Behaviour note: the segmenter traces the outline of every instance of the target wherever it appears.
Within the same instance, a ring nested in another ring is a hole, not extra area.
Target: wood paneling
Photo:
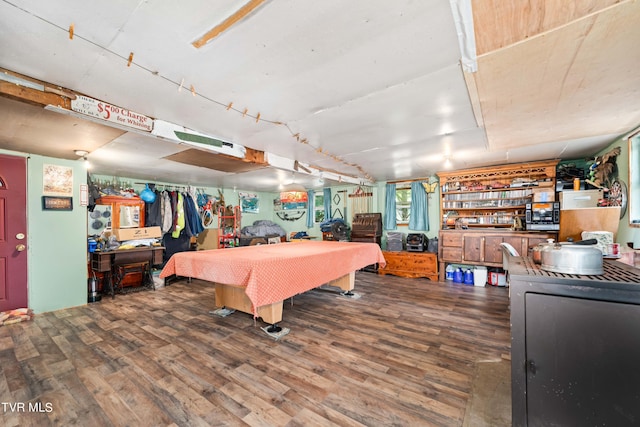
[[[0,327],[1,386],[3,402],[37,401],[53,405],[51,413],[0,412],[1,425],[191,425],[270,425],[274,426],[331,425],[353,426],[362,425],[463,425],[477,361],[509,359],[510,341],[508,289],[453,286],[438,282],[425,286],[416,286],[416,280],[358,272],[355,279],[355,290],[362,298],[350,299],[340,296],[334,288],[318,289],[303,294],[284,304],[286,326],[292,331],[277,342],[265,335],[251,316],[237,312],[221,319],[209,313],[215,308],[213,285],[202,281],[179,281],[158,290],[134,293],[80,307],[36,315],[33,321]]]
[[[481,112],[490,150],[509,150],[514,148],[514,140],[521,147],[585,138],[597,127],[600,134],[611,134],[611,140],[637,126],[638,113],[620,107],[619,101],[633,106],[636,96],[632,88],[638,87],[640,79],[637,69],[638,58],[635,45],[640,38],[640,4],[634,1],[598,0],[579,2],[537,0],[533,1],[474,0],[473,7],[479,72],[466,76],[472,100],[479,100],[479,107],[473,109]],[[616,117],[603,125],[602,119],[606,117]]]
[[[563,0],[473,0],[472,5],[477,53],[479,56],[525,40],[566,25],[572,22],[593,14],[597,14],[607,8],[623,2],[619,0],[593,0],[576,2]]]
[[[189,165],[198,166],[215,170],[233,173],[237,173],[260,169],[265,167],[265,163],[254,163],[222,154],[214,153],[199,149],[189,149],[164,157],[168,160],[184,163]]]

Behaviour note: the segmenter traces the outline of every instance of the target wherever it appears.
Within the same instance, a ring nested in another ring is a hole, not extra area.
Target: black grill
[[[603,275],[584,275],[560,273],[543,270],[540,265],[536,264],[529,257],[522,257],[523,265],[530,276],[541,276],[579,280],[589,280],[602,282],[631,283],[640,284],[640,270],[631,267],[618,261],[603,259]]]

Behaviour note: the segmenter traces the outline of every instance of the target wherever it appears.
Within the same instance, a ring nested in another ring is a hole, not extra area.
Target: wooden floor
[[[287,300],[282,325],[292,331],[277,341],[266,335],[248,314],[236,313],[222,319],[209,313],[215,309],[213,286],[205,281],[180,281],[161,289],[118,296],[85,306],[37,315],[33,321],[0,327],[0,425],[152,426],[330,426],[462,426],[476,362],[510,359],[508,288],[485,288],[356,272],[356,291],[362,298],[349,300],[334,289],[320,289],[295,297],[292,307]]]

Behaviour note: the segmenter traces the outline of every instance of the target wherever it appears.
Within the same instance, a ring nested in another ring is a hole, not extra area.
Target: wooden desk
[[[113,281],[113,277],[119,267],[133,264],[146,262],[149,268],[154,265],[161,265],[163,261],[164,246],[152,246],[110,251],[97,251],[90,254],[90,264],[91,268],[95,273],[104,273],[104,283],[108,284],[109,289],[113,298],[115,294],[115,287]]]

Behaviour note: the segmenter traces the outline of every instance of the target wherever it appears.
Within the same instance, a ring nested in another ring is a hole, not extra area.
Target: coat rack
[[[356,214],[365,213],[370,213],[372,209],[372,202],[373,194],[370,188],[366,188],[366,189],[359,185],[355,189],[352,193],[347,196],[352,200],[353,219]]]

